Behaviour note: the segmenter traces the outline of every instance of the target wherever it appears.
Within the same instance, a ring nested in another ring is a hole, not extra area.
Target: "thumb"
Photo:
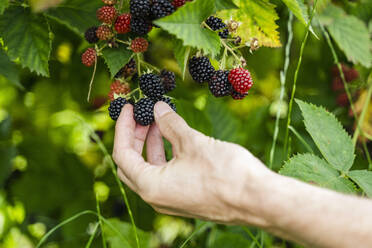
[[[184,119],[175,112],[172,109],[169,105],[163,102],[157,102],[154,109],[155,119],[156,123],[162,135],[173,145],[176,152],[181,150],[182,147],[189,141],[192,136],[191,134],[193,130],[187,124]]]

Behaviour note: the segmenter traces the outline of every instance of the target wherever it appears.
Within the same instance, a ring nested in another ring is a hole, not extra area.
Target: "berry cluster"
[[[222,97],[231,95],[233,99],[240,100],[247,96],[250,89],[253,85],[253,81],[249,71],[240,67],[230,70],[215,70],[210,61],[207,57],[203,56],[200,57],[194,56],[189,60],[189,71],[192,77],[196,82],[201,83],[207,82],[211,93],[216,97]]]
[[[229,34],[228,26],[219,18],[214,16],[211,16],[206,20],[206,24],[214,31],[218,31],[219,36],[223,39],[224,39],[228,38]]]

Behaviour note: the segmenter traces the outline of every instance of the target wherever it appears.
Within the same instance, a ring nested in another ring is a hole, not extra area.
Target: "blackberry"
[[[221,31],[218,33],[221,38],[225,39],[228,37],[229,33],[228,26],[222,21],[223,20],[217,17],[211,16],[206,20],[206,24],[214,31]]]
[[[88,67],[92,66],[96,62],[97,56],[96,50],[93,48],[89,48],[82,54],[81,59],[83,64]]]
[[[96,32],[98,28],[99,27],[94,26],[89,28],[88,28],[85,33],[85,38],[87,41],[88,42],[92,44],[92,43],[96,43],[100,40],[99,39],[96,34]]]
[[[175,89],[176,85],[175,74],[173,72],[163,69],[160,74],[161,80],[162,83],[164,87],[165,93],[167,93]]]
[[[248,94],[248,92],[244,93],[240,93],[236,91],[233,89],[232,90],[231,95],[234,100],[241,100],[245,98]]]
[[[134,106],[134,118],[136,122],[140,125],[145,126],[151,125],[154,121],[154,108],[155,102],[149,98],[141,98]]]
[[[165,92],[164,87],[161,82],[161,78],[159,76],[152,73],[146,73],[148,74],[143,74],[139,79],[139,84],[140,88],[144,94],[148,97],[154,98],[158,98],[162,96]]]
[[[133,40],[132,41],[130,46],[131,50],[135,53],[141,53],[146,52],[149,44],[147,40],[141,37],[138,37]]]
[[[129,32],[130,32],[130,27],[131,15],[127,13],[125,13],[117,17],[114,27],[117,33],[120,34],[125,34]]]
[[[140,17],[145,18],[149,16],[150,15],[151,5],[150,0],[130,0],[130,12],[133,18],[134,17]]]
[[[140,36],[146,35],[147,33],[151,31],[152,25],[152,23],[144,18],[132,17],[131,20],[130,27],[132,32]]]
[[[172,3],[172,5],[176,8],[182,7],[186,2],[186,0],[173,0]]]
[[[102,40],[110,40],[114,35],[110,27],[106,25],[101,25],[101,27],[100,25],[96,31],[96,34],[99,39]]]
[[[112,24],[115,20],[117,16],[117,12],[115,8],[112,6],[104,6],[99,9],[98,9],[96,13],[98,20],[104,23],[108,24]]]
[[[152,3],[151,10],[151,14],[153,19],[158,19],[169,15],[173,13],[175,10],[174,6],[167,0],[153,0]]]
[[[193,56],[189,61],[189,71],[192,77],[196,82],[201,83],[208,81],[209,81],[212,76],[214,71],[215,71],[208,58],[204,56],[203,57],[199,57]]]
[[[212,77],[210,81],[208,82],[211,93],[216,97],[221,97],[230,95],[232,91],[232,86],[230,82],[228,80],[229,71],[218,70],[214,72]]]
[[[158,99],[158,101],[162,101],[168,104],[173,110],[173,111],[177,112],[176,105],[173,103],[171,98],[167,97],[163,97],[165,96],[161,97],[162,98]]]
[[[108,109],[110,117],[115,121],[119,118],[121,111],[124,105],[130,103],[124,98],[119,97],[110,103],[110,105]]]
[[[136,61],[132,58],[124,67],[119,70],[119,71],[115,76],[115,78],[119,78],[122,77],[126,78],[132,76],[137,72],[137,68]]]
[[[247,69],[241,68],[235,68],[230,71],[228,78],[229,81],[232,85],[235,91],[239,92],[239,93],[243,94],[249,91],[249,90],[253,85],[253,81],[250,73]]]

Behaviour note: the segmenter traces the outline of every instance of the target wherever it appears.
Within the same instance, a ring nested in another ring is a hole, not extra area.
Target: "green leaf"
[[[4,13],[5,9],[9,6],[9,0],[0,0],[0,15]]]
[[[210,136],[212,133],[212,127],[211,123],[207,117],[206,117],[205,113],[195,108],[190,102],[191,101],[182,100],[178,100],[177,103],[177,113],[185,119],[189,126],[205,134]]]
[[[349,172],[348,171],[348,176],[365,192],[367,196],[372,198],[372,173],[371,171],[363,170],[354,170]]]
[[[275,10],[275,5],[271,3],[267,0],[249,0],[251,1],[243,0],[233,0],[240,9],[225,10],[218,13],[221,18],[225,20],[233,19],[242,23],[237,31],[236,35],[242,37],[243,43],[250,42],[252,38],[257,38],[260,46],[275,47],[280,47],[281,45],[279,34],[277,30],[279,26],[275,23],[279,18]]]
[[[1,49],[0,50],[0,74],[4,76],[11,82],[18,86],[18,87],[23,88],[23,87],[20,83],[19,71],[16,65],[11,61],[9,59],[5,52]]]
[[[186,74],[188,58],[189,58],[191,48],[187,46],[183,46],[183,44],[181,40],[177,39],[175,39],[174,44],[174,54],[177,61],[177,63],[178,63],[182,73],[182,78],[184,79]]]
[[[218,11],[228,9],[236,9],[239,7],[232,1],[234,0],[215,0],[215,4],[217,12]]]
[[[307,9],[303,1],[304,0],[282,0],[293,13],[300,21],[300,22],[306,26],[307,25],[309,20],[308,19]]]
[[[214,99],[211,97],[209,97],[207,102],[206,109],[206,113],[209,118],[213,124],[212,127],[212,136],[218,139],[225,141],[233,142],[237,143],[239,140],[239,121],[231,113],[228,109],[225,104],[223,104],[221,100]]]
[[[81,35],[90,27],[99,24],[96,16],[96,12],[97,8],[101,5],[100,1],[73,0],[68,0],[56,7],[49,9],[45,14],[49,17],[54,19],[59,22],[65,25],[72,30],[77,33]]]
[[[354,193],[355,191],[354,186],[352,182],[340,176],[340,173],[325,161],[322,159],[312,154],[301,154],[293,157],[288,161],[285,164],[279,172],[280,174],[296,178],[309,183],[314,183],[320,186],[335,190],[340,192],[349,193]]]
[[[7,9],[4,14],[0,18],[0,35],[3,39],[5,44],[8,48],[8,55],[11,60],[19,59],[21,65],[44,76],[49,76],[48,62],[51,50],[51,42],[49,25],[43,16],[31,13],[30,8],[16,7],[14,6]]]
[[[250,247],[251,243],[251,242],[239,234],[226,232],[219,231],[215,233],[216,236],[209,246],[209,247],[214,248],[245,248]]]
[[[216,33],[206,28],[203,28],[201,24],[204,21],[213,13],[215,9],[213,0],[197,0],[188,3],[173,14],[156,21],[154,23],[183,41],[184,46],[191,46],[203,51],[214,56],[218,54],[220,50],[220,38]]]
[[[372,54],[370,48],[370,39],[368,29],[364,22],[354,16],[348,15],[345,14],[342,9],[331,4],[325,11],[320,19],[323,24],[327,26],[330,34],[335,41],[339,47],[345,54],[348,59],[349,60],[354,63],[359,63],[366,67],[371,67],[372,63]]]
[[[327,112],[324,108],[309,104],[297,99],[296,102],[300,107],[304,120],[305,126],[315,143],[326,160],[333,166],[340,171],[347,172],[353,164],[354,160],[354,147],[351,139],[338,120],[331,113]]]
[[[112,79],[115,75],[124,65],[128,63],[133,53],[124,46],[120,46],[119,48],[106,48],[102,51],[103,57],[110,71]]]
[[[127,247],[129,246],[122,244],[128,242],[131,247],[136,247],[136,240],[134,234],[131,223],[123,222],[117,219],[108,219],[109,224],[104,223],[103,233],[104,232],[109,243],[111,248],[119,248]],[[150,233],[147,233],[137,228],[137,232],[139,237],[140,247],[145,248],[150,248],[150,241],[151,237]]]

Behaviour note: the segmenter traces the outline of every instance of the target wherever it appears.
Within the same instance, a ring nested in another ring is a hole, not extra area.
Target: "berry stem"
[[[141,63],[145,66],[158,72],[159,74],[160,70],[158,68],[152,65],[151,64],[144,61],[141,61]]]
[[[141,62],[142,64],[141,54],[139,53],[136,54],[137,62],[137,67],[139,78],[142,74],[141,73]],[[140,98],[143,98],[143,94],[141,90],[139,88],[139,92]]]
[[[92,76],[90,81],[88,94],[87,98],[87,102],[91,101],[90,100],[90,97],[91,93],[94,80],[96,72],[97,64],[97,55],[96,55],[94,64],[94,68]],[[97,51],[97,48],[96,49]]]
[[[241,60],[236,54],[233,49],[229,46],[228,45],[225,41],[221,39],[221,42],[222,44],[225,48],[226,49],[233,55],[236,60],[237,62],[238,60],[238,64],[241,65]]]
[[[220,69],[225,70],[226,66],[226,64],[227,50],[225,46],[223,55],[220,65]]]
[[[131,46],[130,45],[132,44],[128,41],[124,41],[117,38],[114,40],[116,41],[123,44]]]

